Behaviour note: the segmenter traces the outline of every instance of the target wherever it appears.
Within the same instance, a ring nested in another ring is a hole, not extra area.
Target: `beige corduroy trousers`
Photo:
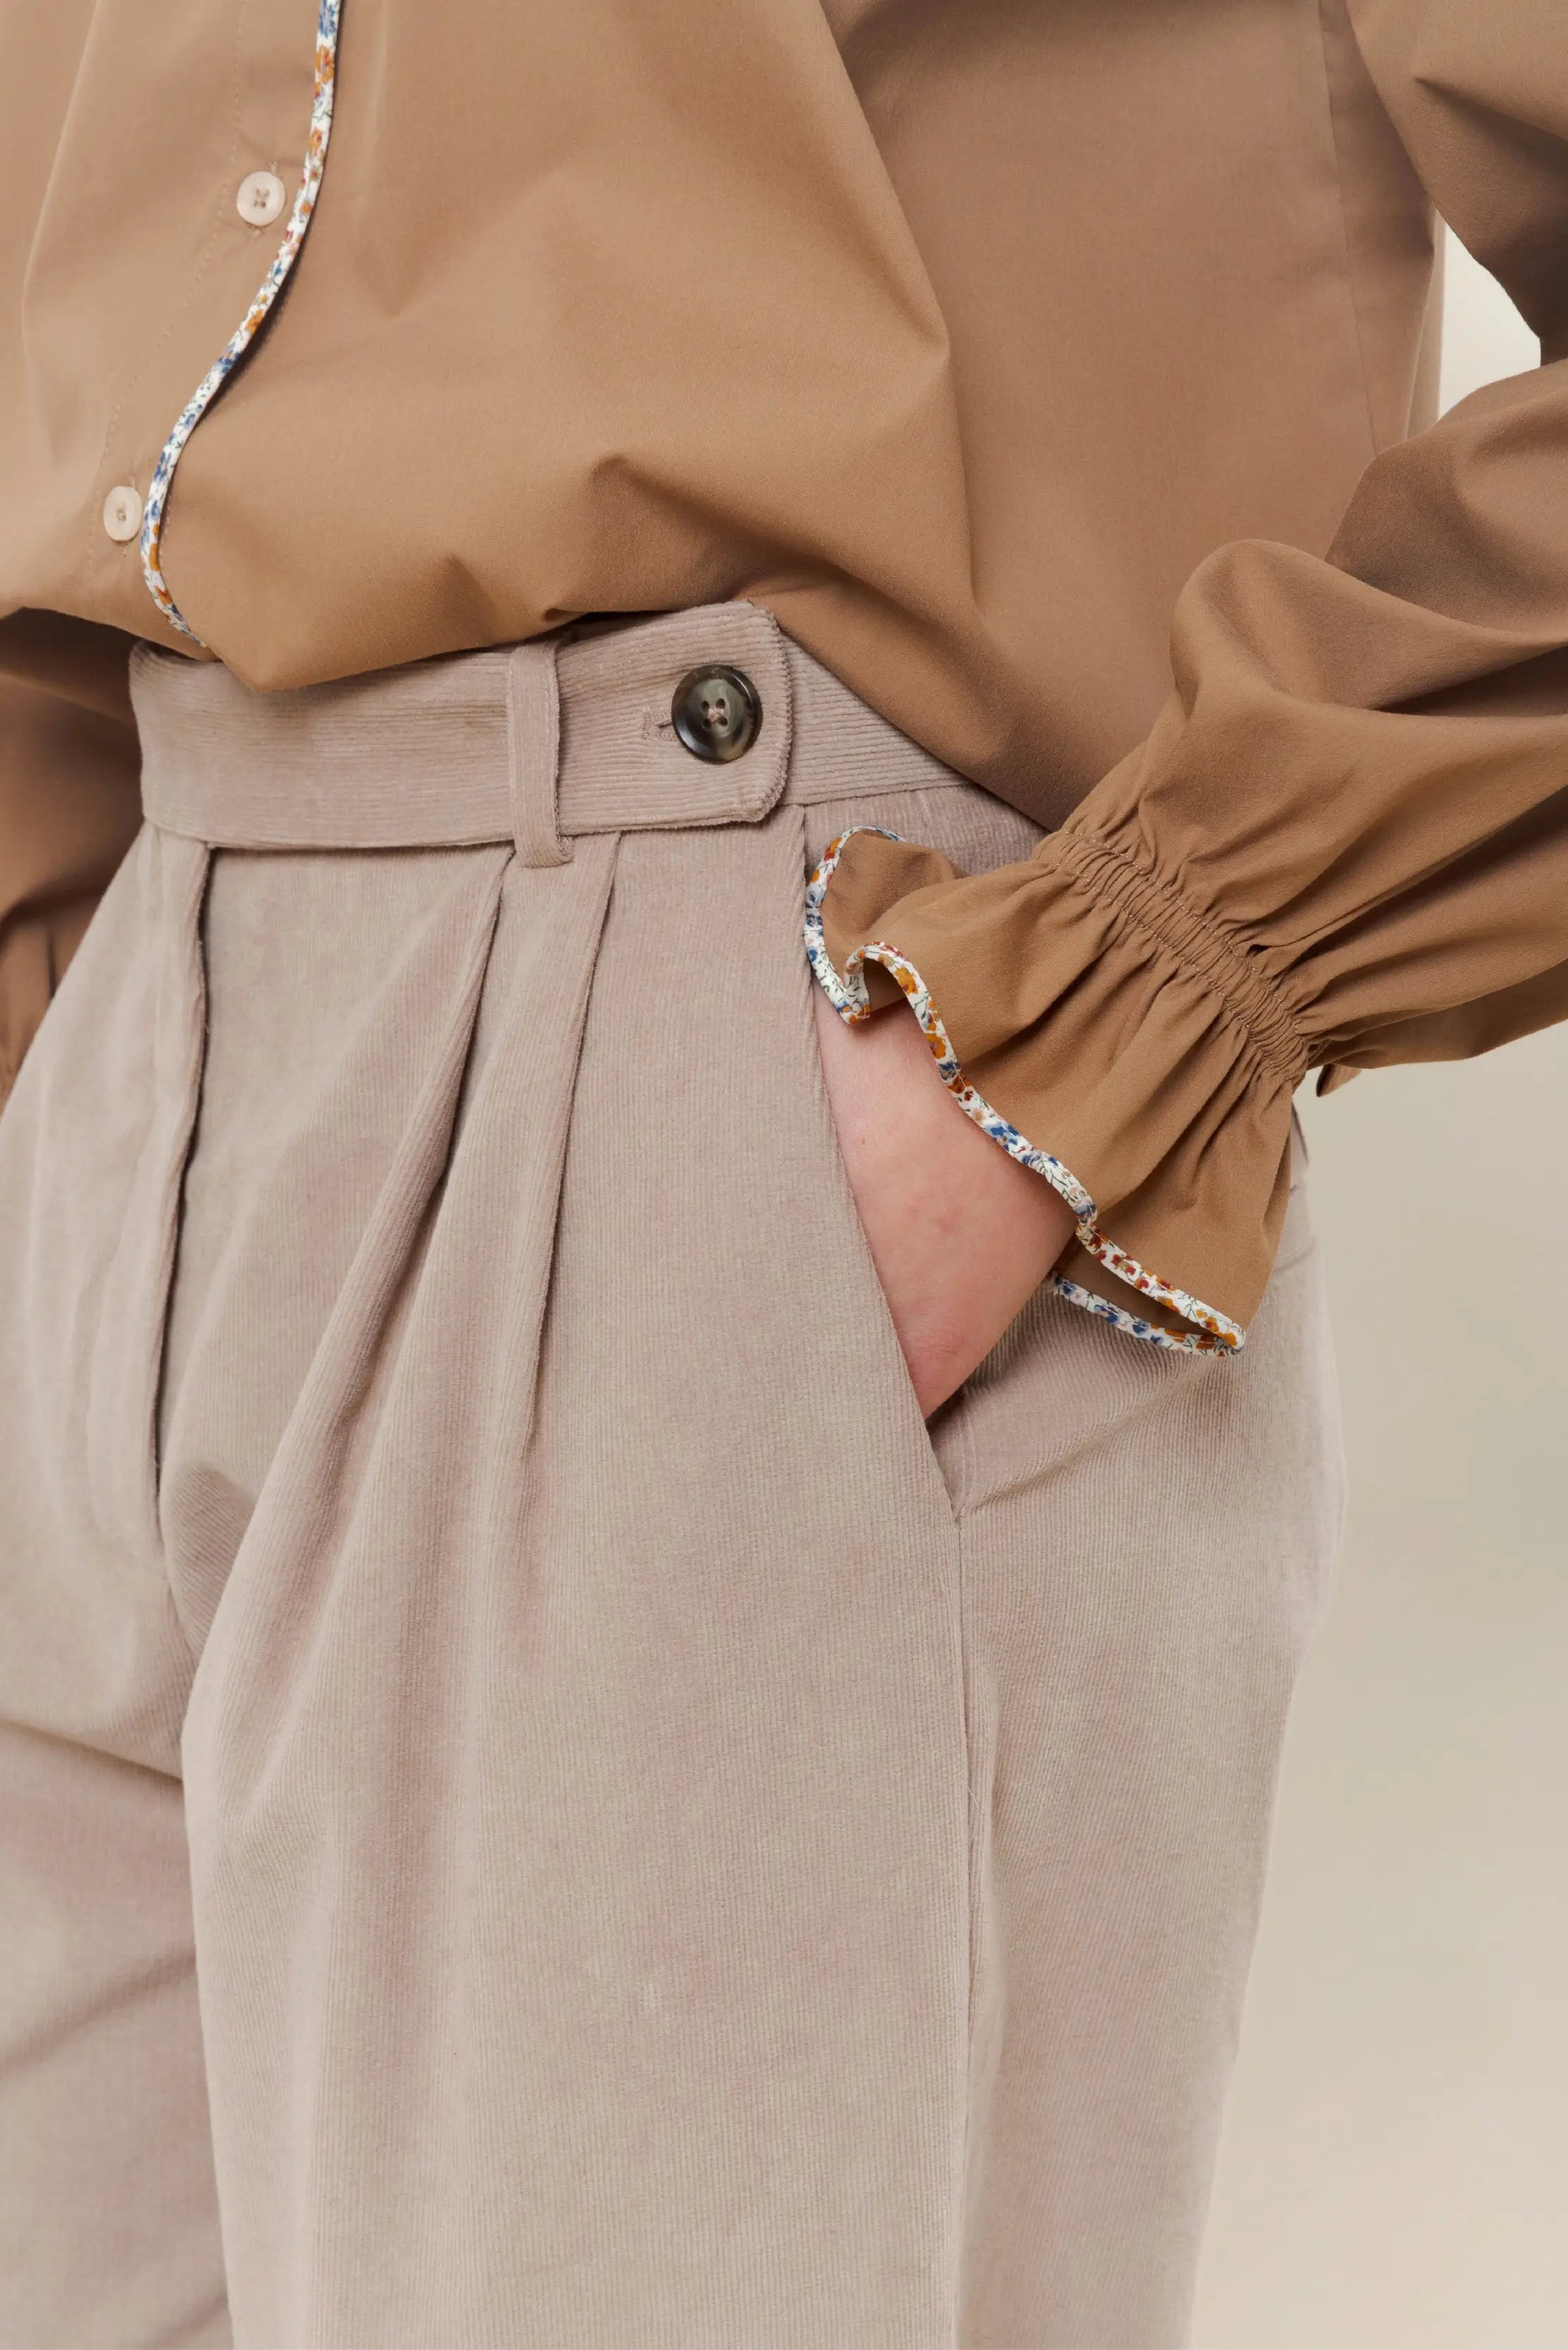
[[[0,2334],[11,2346],[243,2344],[252,2350],[1151,2350],[1180,2341],[1255,1919],[1282,1723],[1334,1548],[1341,1471],[1320,1273],[1299,1191],[1269,1297],[1239,1361],[1162,1353],[1043,1293],[929,1430],[921,1421],[848,1195],[816,1066],[801,914],[806,864],[848,822],[886,823],[979,868],[1026,852],[1033,828],[897,736],[750,607],[729,606],[266,698],[216,667],[137,654],[147,821],[57,997],[0,1128],[0,1714],[4,1714]],[[746,757],[707,766],[670,729],[675,681],[708,660],[751,673],[764,723]]]

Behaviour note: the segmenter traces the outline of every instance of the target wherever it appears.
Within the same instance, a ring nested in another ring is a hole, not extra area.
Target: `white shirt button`
[[[283,181],[272,171],[258,171],[248,175],[241,183],[236,192],[236,208],[242,219],[253,226],[265,227],[278,218],[285,206],[286,192]]]
[[[124,542],[133,539],[140,530],[143,514],[143,500],[133,485],[122,484],[111,489],[105,499],[102,510],[103,527],[112,541]]]

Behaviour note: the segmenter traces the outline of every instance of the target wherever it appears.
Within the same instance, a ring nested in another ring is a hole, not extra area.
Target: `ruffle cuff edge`
[[[1049,1183],[1070,1207],[1076,1220],[1076,1241],[1085,1253],[1115,1279],[1170,1310],[1190,1327],[1177,1333],[1056,1272],[1048,1276],[1049,1285],[1066,1301],[1147,1344],[1179,1352],[1234,1356],[1245,1347],[1246,1330],[1235,1320],[1140,1263],[1102,1230],[1095,1198],[1073,1170],[1005,1118],[966,1077],[937,1005],[918,967],[896,947],[883,940],[869,940],[853,949],[842,968],[835,964],[826,943],[823,908],[829,885],[848,841],[867,832],[898,842],[902,837],[882,827],[856,827],[833,840],[806,885],[805,945],[814,975],[836,1010],[847,1024],[867,1019],[873,1008],[865,970],[868,962],[881,967],[902,992],[930,1047],[939,1073],[964,1113],[1009,1155]]]

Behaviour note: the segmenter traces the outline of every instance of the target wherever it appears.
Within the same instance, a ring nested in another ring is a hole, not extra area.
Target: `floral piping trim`
[[[219,390],[245,354],[288,276],[310,224],[323,173],[332,121],[340,0],[319,0],[313,96],[304,172],[279,247],[239,328],[183,408],[161,453],[145,504],[140,546],[145,584],[161,613],[174,629],[198,645],[203,642],[180,613],[162,574],[160,560],[163,520],[169,489],[182,451]]]
[[[845,847],[857,832],[871,831],[896,841],[903,837],[880,827],[855,827],[833,841],[806,887],[805,948],[815,977],[846,1024],[869,1018],[871,1007],[863,969],[868,960],[887,970],[904,993],[926,1036],[941,1076],[966,1114],[1011,1156],[1049,1182],[1075,1212],[1078,1243],[1122,1282],[1168,1306],[1199,1327],[1179,1336],[1055,1273],[1049,1276],[1050,1286],[1067,1301],[1142,1341],[1178,1352],[1235,1354],[1245,1345],[1246,1330],[1224,1314],[1160,1279],[1108,1240],[1099,1228],[1096,1203],[1086,1189],[1057,1159],[1033,1144],[968,1083],[921,974],[895,947],[875,941],[855,950],[844,972],[838,972],[826,948],[822,914],[826,890]]]

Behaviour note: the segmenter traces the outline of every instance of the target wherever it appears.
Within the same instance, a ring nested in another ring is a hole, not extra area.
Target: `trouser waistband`
[[[264,694],[248,689],[226,668],[140,646],[131,658],[131,689],[143,745],[142,805],[151,825],[213,846],[256,849],[369,849],[512,842],[526,865],[565,863],[576,835],[759,822],[781,801],[811,802],[954,785],[962,780],[877,715],[754,605],[733,601],[610,627],[575,628],[522,644],[439,659],[319,685]],[[739,670],[752,690],[760,723],[745,753],[715,764],[686,746],[674,721],[681,682],[708,669]]]

